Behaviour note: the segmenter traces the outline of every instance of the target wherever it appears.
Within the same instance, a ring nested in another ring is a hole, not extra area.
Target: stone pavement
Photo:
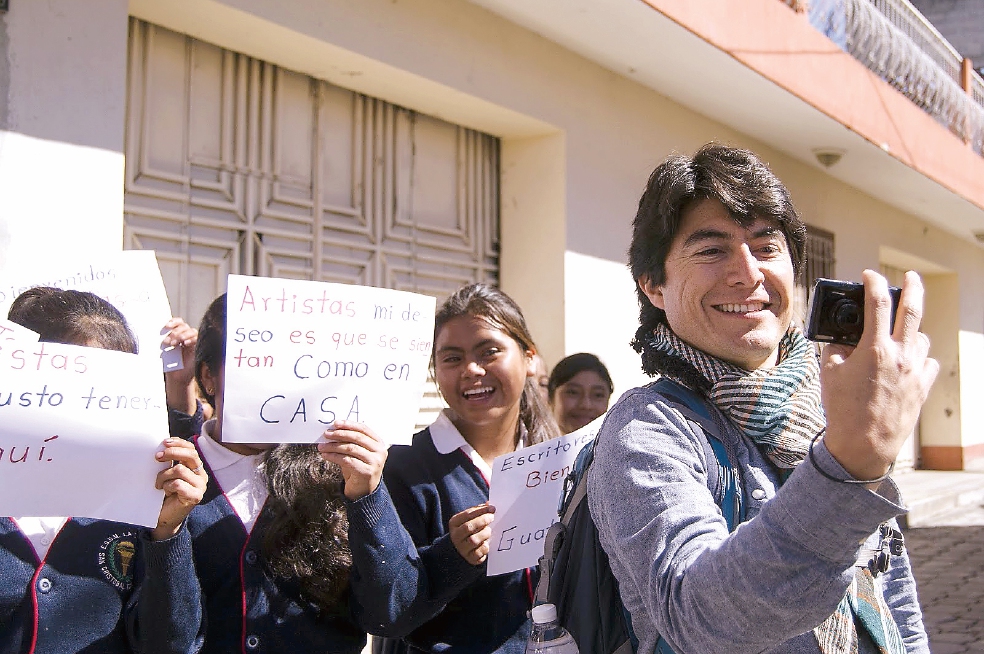
[[[910,526],[905,529],[906,542],[916,579],[925,622],[933,654],[984,654],[984,473],[976,472],[938,473],[920,471],[898,475],[896,480],[912,510]]]

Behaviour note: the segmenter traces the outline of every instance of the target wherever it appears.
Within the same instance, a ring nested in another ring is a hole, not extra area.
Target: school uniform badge
[[[101,543],[98,554],[98,563],[101,573],[108,582],[121,591],[127,591],[131,589],[133,584],[133,571],[135,560],[137,535],[136,531],[111,534]]]

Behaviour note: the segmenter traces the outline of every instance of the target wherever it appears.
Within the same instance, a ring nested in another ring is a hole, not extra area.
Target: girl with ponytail
[[[491,465],[495,457],[558,436],[560,432],[537,387],[535,358],[536,348],[519,307],[504,293],[486,284],[472,284],[454,293],[437,311],[432,356],[433,373],[448,407],[431,426],[416,434],[410,446],[391,446],[383,474],[384,484],[368,500],[383,504],[387,490],[412,543],[397,552],[373,540],[382,537],[382,530],[350,530],[354,557],[353,586],[357,615],[369,632],[389,638],[377,644],[376,651],[523,653],[530,625],[527,613],[532,605],[533,569],[490,577],[485,574],[494,508],[488,504]],[[361,558],[366,552],[376,552],[375,557]]]

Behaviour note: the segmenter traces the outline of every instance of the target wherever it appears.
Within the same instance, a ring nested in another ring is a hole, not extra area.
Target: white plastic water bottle
[[[559,624],[555,604],[542,604],[532,608],[533,628],[526,649],[526,654],[580,654],[577,645],[570,633]]]

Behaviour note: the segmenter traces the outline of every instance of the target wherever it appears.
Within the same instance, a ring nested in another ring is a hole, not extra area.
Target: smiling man
[[[820,361],[793,321],[794,274],[804,265],[805,228],[780,180],[751,152],[710,143],[692,157],[672,156],[653,171],[639,205],[629,255],[640,303],[640,327],[633,342],[648,374],[669,379],[628,392],[612,407],[598,437],[588,483],[588,502],[639,643],[638,651],[689,654],[716,652],[900,653],[929,651],[909,564],[894,518],[905,511],[895,485],[887,476],[939,369],[928,356],[929,340],[918,331],[922,310],[922,286],[916,274],[908,272],[893,332],[887,283],[877,273],[865,271],[865,330],[858,347],[827,346]],[[739,498],[736,530],[729,529],[721,497],[731,475]]]

